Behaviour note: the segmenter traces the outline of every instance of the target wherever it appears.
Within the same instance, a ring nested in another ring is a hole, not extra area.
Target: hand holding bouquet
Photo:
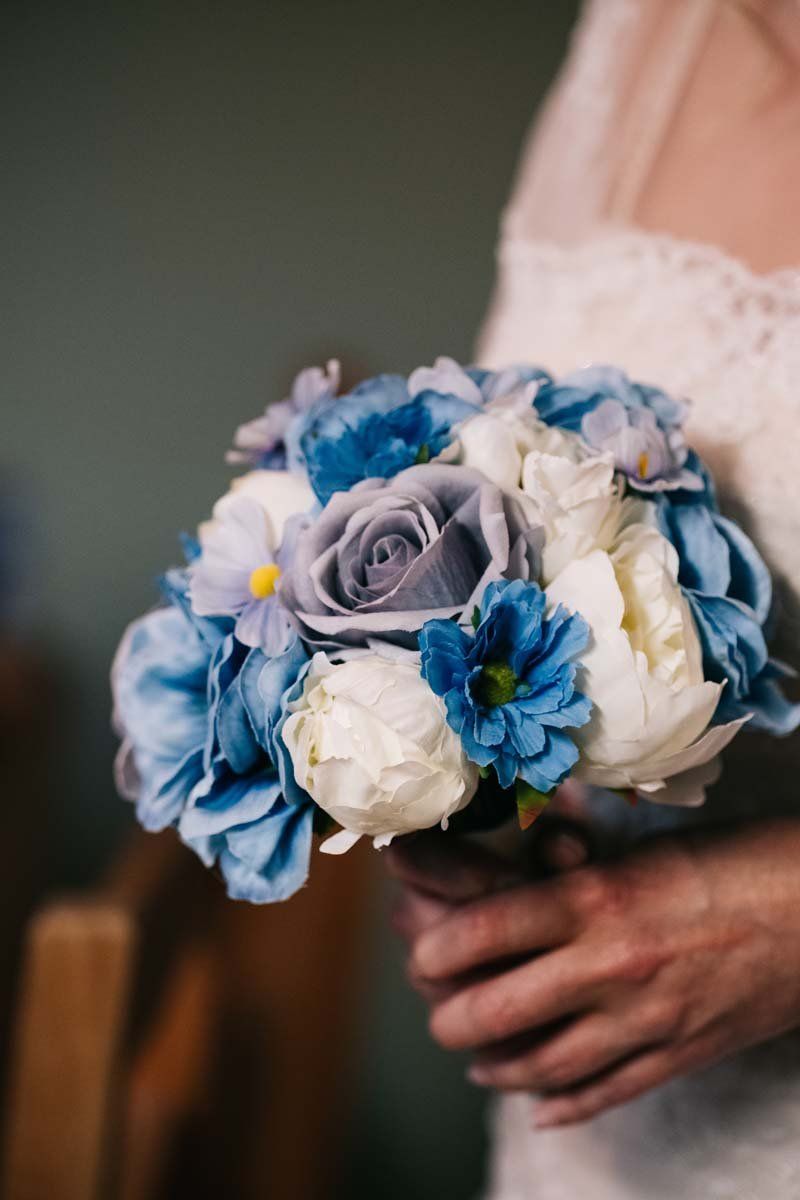
[[[479,828],[499,823],[515,813],[528,826],[567,777],[670,804],[699,804],[718,771],[718,755],[745,723],[780,735],[797,727],[800,714],[780,693],[781,667],[768,656],[764,630],[771,605],[770,573],[744,532],[719,513],[708,471],[684,442],[685,405],[608,367],[591,367],[556,381],[536,366],[487,371],[440,359],[408,377],[381,375],[338,397],[338,364],[300,373],[289,397],[237,432],[230,460],[248,466],[186,547],[187,566],[167,572],[161,584],[166,603],[129,627],[112,668],[116,723],[123,737],[117,768],[119,786],[148,830],[172,825],[208,865],[217,864],[232,896],[258,902],[287,898],[306,881],[313,831],[327,835],[322,850],[340,853],[364,835],[383,847],[398,835],[429,827]]]

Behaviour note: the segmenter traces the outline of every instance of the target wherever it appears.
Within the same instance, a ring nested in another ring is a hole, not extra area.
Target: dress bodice
[[[688,440],[711,466],[724,506],[751,533],[774,573],[776,589],[774,648],[790,666],[800,667],[800,481],[798,475],[800,412],[800,271],[788,270],[762,277],[714,248],[633,229],[607,227],[572,245],[505,234],[500,243],[498,287],[480,343],[480,360],[491,366],[533,360],[558,374],[595,361],[623,366],[632,376],[691,400]],[[614,812],[614,835],[624,836],[684,824],[796,811],[800,737],[781,741],[745,732],[726,753],[727,768],[720,785],[710,792],[705,810],[675,812],[646,804],[632,813]],[[763,796],[764,755],[769,755],[771,786],[767,797]]]
[[[594,361],[618,364],[636,377],[691,400],[687,437],[713,469],[723,502],[753,535],[779,581],[779,652],[800,667],[800,487],[797,467],[800,420],[800,268],[759,275],[720,249],[637,228],[632,216],[636,193],[658,148],[660,131],[718,0],[588,0],[566,65],[523,155],[517,183],[502,222],[496,291],[478,345],[478,360],[489,366],[532,360],[559,374]],[[800,1192],[800,1040],[795,1035],[742,1054],[687,1080],[678,1080],[583,1127],[532,1133],[526,1097],[506,1098],[498,1108],[491,1200],[673,1200],[783,1200]],[[621,838],[686,820],[720,820],[798,810],[799,737],[779,741],[743,734],[727,752],[728,768],[704,809],[686,813],[645,804],[612,817]],[[623,95],[627,64],[638,49],[642,23],[658,7],[667,54],[638,104]],[[612,137],[626,123],[627,147]]]
[[[526,360],[560,373],[593,362],[611,362],[692,402],[687,437],[710,464],[725,502],[735,507],[778,576],[800,595],[800,486],[797,481],[800,417],[800,265],[761,276],[719,249],[635,227],[636,202],[683,85],[717,7],[717,0],[589,0],[576,30],[568,61],[524,152],[513,196],[502,218],[496,290],[479,343],[479,359],[489,365]],[[661,50],[632,97],[627,81],[646,26],[658,17]],[[786,640],[800,645],[800,621]]]
[[[659,386],[692,402],[686,437],[710,464],[725,502],[747,526],[779,579],[784,580],[784,645],[800,644],[800,629],[791,595],[800,592],[800,484],[798,480],[800,412],[800,269],[760,277],[717,249],[637,230],[609,227],[578,243],[567,245],[505,235],[499,247],[499,285],[480,344],[480,359],[490,365],[531,359],[559,373],[593,362],[608,362],[625,367],[634,377]]]

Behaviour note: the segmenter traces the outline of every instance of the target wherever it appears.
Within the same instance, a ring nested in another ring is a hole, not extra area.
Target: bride
[[[768,743],[753,735],[739,739],[705,808],[693,813],[591,800],[592,826],[585,835],[563,831],[548,842],[550,872],[522,879],[487,851],[429,836],[390,852],[391,868],[405,885],[396,923],[409,942],[411,977],[431,1004],[431,1031],[441,1046],[473,1052],[470,1079],[499,1093],[491,1200],[711,1200],[789,1200],[800,1195],[800,751],[796,739]],[[800,661],[800,265],[800,191],[800,0],[588,0],[567,63],[526,151],[500,240],[498,286],[480,342],[479,359],[487,365],[534,360],[559,373],[593,361],[614,362],[638,378],[694,400],[688,439],[707,459],[731,505],[737,502],[779,580],[778,651],[787,661]],[[560,805],[572,817],[581,799],[571,794]]]

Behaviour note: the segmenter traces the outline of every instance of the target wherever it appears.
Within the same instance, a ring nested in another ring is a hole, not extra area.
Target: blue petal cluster
[[[686,414],[685,406],[657,388],[632,381],[626,373],[616,367],[598,365],[584,368],[543,385],[536,394],[534,405],[541,419],[546,423],[580,434],[584,417],[591,414],[605,401],[610,399],[619,402],[627,410],[645,408],[652,412],[659,427],[665,432],[677,430],[683,425]]]
[[[370,478],[390,478],[406,468],[435,458],[451,442],[453,426],[477,411],[477,407],[458,396],[428,390],[411,397],[404,379],[398,376],[380,376],[366,382],[335,405],[322,408],[304,426],[299,439],[300,450],[312,488],[321,504],[325,505],[335,492],[346,491],[362,480]]]
[[[452,621],[434,620],[425,624],[420,634],[421,672],[433,690],[444,698],[449,725],[460,735],[468,757],[485,769],[493,764],[501,787],[509,788],[518,776],[541,793],[548,793],[568,775],[579,754],[566,729],[583,726],[590,717],[591,703],[575,689],[577,666],[574,659],[587,644],[590,630],[583,619],[560,608],[549,618],[545,616],[547,599],[538,585],[517,580],[490,583],[485,590],[472,637]]]
[[[751,726],[780,736],[791,732],[800,725],[800,705],[790,704],[782,694],[779,681],[788,673],[785,667],[769,658],[764,629],[771,611],[772,587],[770,572],[752,543],[740,528],[712,509],[696,504],[663,505],[658,510],[662,531],[673,542],[680,559],[679,580],[689,601],[701,640],[705,678],[725,684],[714,720],[721,724],[752,713]]]
[[[231,897],[261,903],[284,899],[296,892],[307,879],[314,811],[306,796],[300,804],[286,802],[274,761],[273,737],[282,694],[294,683],[308,656],[297,638],[283,654],[268,660],[261,650],[244,647],[227,627],[231,622],[197,619],[188,605],[186,572],[172,571],[164,582],[170,606],[150,613],[132,626],[118,653],[114,666],[115,718],[125,738],[119,770],[124,790],[136,800],[139,821],[153,831],[172,824],[207,865],[218,864]]]
[[[578,433],[593,449],[613,452],[618,470],[626,475],[631,486],[647,492],[660,492],[667,503],[687,492],[693,494],[696,503],[707,500],[708,475],[686,445],[682,430],[687,411],[686,406],[659,389],[632,380],[619,368],[598,365],[585,368],[543,385],[536,394],[534,404],[541,419],[546,423]]]
[[[171,607],[154,611],[130,626],[118,650],[111,670],[115,705],[114,724],[126,739],[117,761],[118,782],[123,793],[136,803],[137,818],[146,829],[156,832],[176,822],[189,793],[202,776],[207,719],[206,690],[211,648],[181,610]],[[133,765],[134,778],[128,778]]]
[[[465,372],[479,389],[484,403],[488,403],[501,397],[506,396],[531,383],[539,384],[539,388],[553,383],[552,376],[540,366],[527,364],[518,364],[497,371],[474,367],[465,368]]]
[[[364,382],[332,406],[326,399],[295,419],[286,437],[290,466],[305,468],[317,498],[324,507],[336,491],[346,491],[365,478],[391,478],[408,467],[433,460],[452,442],[454,426],[478,411],[482,405],[534,382],[542,386],[552,379],[541,367],[521,365],[495,371],[474,367],[463,368],[451,359],[439,359],[434,367],[417,369],[407,380],[398,375],[381,375]]]

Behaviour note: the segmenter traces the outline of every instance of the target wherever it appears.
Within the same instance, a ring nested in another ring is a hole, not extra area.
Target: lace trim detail
[[[708,460],[720,485],[770,561],[800,594],[800,501],[797,484],[797,433],[800,416],[800,267],[760,275],[715,247],[599,221],[618,165],[613,156],[620,89],[646,6],[644,0],[587,0],[565,68],[525,153],[512,200],[503,217],[499,282],[477,354],[486,365],[537,360],[558,374],[594,360],[618,363],[636,376],[693,399],[688,439]],[[583,1127],[531,1133],[529,1105],[522,1096],[503,1100],[494,1123],[497,1147],[489,1192],[492,1200],[575,1200],[586,1195],[596,1200],[673,1200],[783,1200],[800,1192],[800,1038],[788,1038],[741,1056],[691,1079],[678,1081]],[[794,804],[796,771],[794,741],[780,760],[770,746],[771,794],[783,791]],[[786,589],[781,656],[796,660],[800,644],[800,603],[794,609]],[[758,812],[766,799],[756,786],[742,788],[746,803]]]
[[[729,285],[783,308],[795,315],[800,315],[800,266],[789,266],[765,273],[754,271],[739,259],[711,244],[638,228],[609,223],[599,226],[592,237],[567,247],[553,240],[508,236],[501,240],[498,250],[498,258],[502,264],[511,259],[541,261],[545,258],[555,262],[568,253],[579,259],[598,257],[598,250],[602,246],[606,257],[635,254],[672,260],[675,268],[695,270],[699,266],[714,272],[716,280],[727,290]]]
[[[640,230],[604,226],[592,238],[571,246],[522,238],[506,238],[501,242],[499,287],[479,346],[479,360],[490,366],[516,361],[535,361],[560,374],[592,361],[616,363],[635,375],[692,401],[688,438],[708,461],[734,509],[746,502],[745,522],[770,560],[800,593],[800,544],[797,505],[790,502],[797,489],[796,433],[800,416],[800,269],[785,269],[761,276],[717,248]]]
[[[715,441],[733,441],[761,427],[767,415],[763,400],[771,401],[770,423],[775,423],[774,404],[779,403],[797,417],[800,401],[800,267],[759,275],[718,248],[660,234],[606,226],[590,239],[571,246],[522,238],[504,238],[499,248],[500,284],[479,345],[479,357],[490,364],[531,356],[560,372],[589,361],[617,361],[634,373],[698,401],[698,416],[711,418]]]

